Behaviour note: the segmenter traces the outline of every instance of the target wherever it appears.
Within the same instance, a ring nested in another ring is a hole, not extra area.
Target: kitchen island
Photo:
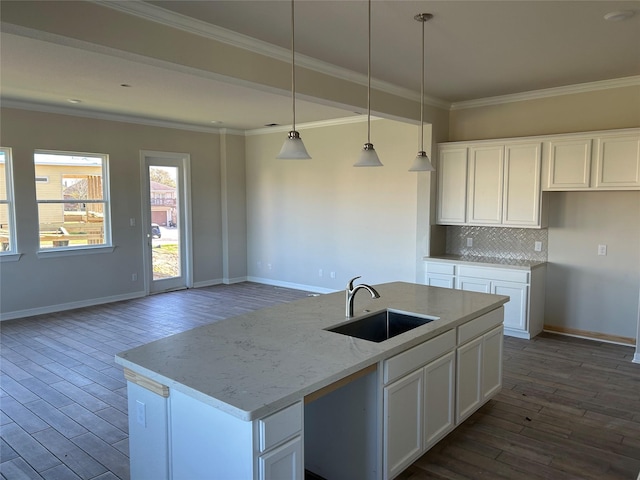
[[[260,479],[303,478],[305,468],[328,478],[392,478],[496,393],[501,388],[501,373],[503,305],[508,297],[396,282],[375,286],[381,297],[373,300],[363,291],[355,299],[355,318],[345,319],[344,292],[309,298],[250,313],[183,332],[118,354],[115,361],[125,367],[128,389],[131,479]],[[436,319],[388,340],[377,343],[326,330],[385,308]]]

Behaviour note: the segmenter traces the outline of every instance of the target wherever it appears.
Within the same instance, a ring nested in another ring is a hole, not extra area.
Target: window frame
[[[89,244],[61,246],[56,246],[48,248],[42,248],[39,237],[37,254],[39,257],[44,256],[65,256],[78,254],[99,253],[106,251],[114,251],[112,240],[111,203],[109,165],[109,155],[104,153],[36,149],[33,154],[34,176],[34,185],[36,177],[42,176],[35,173],[37,167],[36,158],[37,154],[66,156],[83,157],[93,157],[102,159],[101,173],[102,177],[102,200],[84,199],[65,199],[63,194],[60,199],[38,199],[38,195],[36,190],[36,205],[38,212],[38,235],[40,235],[40,205],[53,204],[63,205],[72,203],[79,204],[99,204],[103,205],[103,217],[104,243],[98,244]]]
[[[0,199],[0,205],[7,205],[7,218],[10,233],[8,245],[8,250],[4,250],[0,249],[0,255],[1,261],[14,261],[19,259],[20,255],[17,251],[18,242],[17,241],[15,205],[14,186],[13,171],[13,160],[12,149],[8,147],[0,147],[0,152],[4,153],[6,199]]]

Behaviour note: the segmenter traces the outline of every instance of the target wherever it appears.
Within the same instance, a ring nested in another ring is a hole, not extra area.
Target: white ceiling
[[[426,95],[449,103],[640,75],[640,1],[518,1],[453,1],[374,0],[372,6],[372,76],[377,83],[420,93],[420,24],[413,19],[414,14],[428,12],[435,16],[426,25]],[[23,102],[210,127],[213,119],[224,123],[213,125],[241,129],[259,128],[268,123],[290,124],[290,102],[286,91],[270,91],[221,81],[199,73],[82,48],[79,44],[65,45],[20,32],[3,23],[0,66],[3,103]],[[367,2],[360,0],[296,0],[296,53],[302,60],[319,61],[351,73],[360,83],[367,80]],[[282,56],[290,49],[290,2],[286,0],[235,1],[170,1],[136,2],[136,6],[167,18],[208,23],[254,38]],[[298,123],[355,115],[352,111],[300,100],[297,105]],[[603,15],[614,10],[635,10],[633,18],[617,22],[604,21]],[[82,104],[70,105],[68,98],[82,99]]]

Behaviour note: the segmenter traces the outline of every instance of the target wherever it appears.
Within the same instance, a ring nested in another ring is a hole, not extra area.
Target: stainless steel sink
[[[333,327],[326,330],[344,335],[358,338],[378,343],[438,319],[438,317],[417,316],[391,310],[384,310],[354,320],[350,322]]]

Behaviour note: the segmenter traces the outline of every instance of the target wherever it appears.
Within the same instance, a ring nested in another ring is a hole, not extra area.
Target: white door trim
[[[141,203],[143,265],[144,269],[144,287],[146,296],[150,294],[153,280],[151,270],[151,254],[149,240],[151,220],[150,215],[150,197],[148,177],[147,161],[152,159],[172,161],[179,164],[182,169],[182,180],[179,191],[182,210],[179,219],[181,232],[183,232],[184,276],[185,288],[193,288],[192,210],[191,193],[190,154],[177,152],[166,152],[146,150],[140,150],[140,159]]]

